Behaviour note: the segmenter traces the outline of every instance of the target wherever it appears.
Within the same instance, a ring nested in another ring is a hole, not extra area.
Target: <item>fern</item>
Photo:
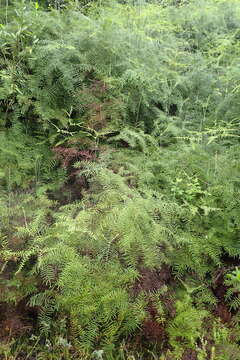
[[[175,348],[179,347],[179,343],[177,339],[182,338],[184,343],[188,346],[192,347],[199,337],[200,337],[201,333],[202,322],[203,318],[207,315],[207,312],[202,310],[197,310],[192,307],[188,299],[186,297],[185,302],[179,301],[178,300],[176,304],[177,308],[177,314],[171,323],[168,328],[168,332],[170,337],[170,342]]]
[[[53,1],[46,12],[42,2],[9,2],[0,8],[0,126],[0,212],[0,280],[1,302],[12,302],[13,314],[26,303],[38,310],[38,317],[36,345],[29,339],[23,341],[20,356],[61,359],[98,357],[112,359],[156,357],[176,359],[190,357],[228,359],[238,359],[239,291],[237,271],[224,278],[227,289],[225,300],[230,312],[236,313],[229,329],[212,318],[219,300],[211,291],[223,280],[215,272],[222,274],[238,261],[240,255],[239,242],[239,79],[239,5],[237,1],[172,1],[104,1],[98,6],[78,1]],[[82,198],[66,205],[65,192],[76,190]],[[19,357],[10,352],[4,358]],[[152,326],[153,338],[148,330]],[[136,344],[142,344],[136,352]]]

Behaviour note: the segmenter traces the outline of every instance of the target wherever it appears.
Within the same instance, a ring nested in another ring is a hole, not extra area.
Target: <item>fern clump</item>
[[[197,339],[201,337],[202,326],[203,324],[203,319],[207,316],[207,312],[202,310],[198,310],[193,308],[189,299],[185,298],[184,300],[178,301],[176,303],[176,316],[173,321],[169,324],[168,331],[170,338],[170,342],[173,347],[181,350],[182,346],[178,346],[181,339],[185,345],[191,347],[195,348],[196,343]]]
[[[188,358],[220,360],[239,359],[239,229],[239,100],[239,33],[240,7],[237,1],[216,0],[200,1],[80,1],[66,0],[13,2],[8,0],[0,8],[0,302],[0,357],[8,358],[71,359],[147,359],[154,358],[181,360]],[[19,328],[24,330],[20,339]]]

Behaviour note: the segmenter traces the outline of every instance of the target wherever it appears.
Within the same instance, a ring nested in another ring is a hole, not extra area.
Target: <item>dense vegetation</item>
[[[240,65],[240,1],[219,0],[151,1],[10,1],[0,0],[0,23],[0,286],[0,358],[5,360],[38,359],[56,360],[63,359],[133,360],[142,359],[177,360],[240,360],[240,186],[239,137]]]

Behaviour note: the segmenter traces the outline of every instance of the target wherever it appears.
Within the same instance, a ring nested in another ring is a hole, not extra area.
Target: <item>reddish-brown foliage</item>
[[[36,320],[36,315],[33,310],[27,307],[25,303],[21,302],[15,306],[4,303],[0,303],[0,341],[9,341],[11,338],[15,338],[23,335],[32,332],[34,324]]]
[[[225,296],[228,288],[227,287],[224,283],[224,279],[225,269],[221,267],[216,274],[215,279],[215,283],[213,289],[214,295],[217,297],[218,301],[215,311],[215,315],[220,318],[223,322],[227,323],[231,322],[232,316],[231,312],[230,311],[225,302]]]
[[[147,340],[153,342],[163,342],[166,337],[165,329],[163,325],[159,324],[156,320],[150,318],[150,319],[145,320],[142,328],[143,334],[146,339]]]
[[[147,297],[152,293],[160,289],[164,285],[168,284],[171,278],[171,274],[170,270],[168,266],[164,265],[161,269],[151,270],[144,268],[139,271],[141,275],[134,285],[131,292],[135,296],[141,292],[145,292]],[[159,323],[158,319],[159,315],[155,305],[151,299],[149,299],[146,309],[148,313],[148,317],[146,319],[143,323],[140,338],[142,341],[146,340],[149,342],[153,342],[162,347],[167,341],[167,335],[165,329],[165,324]],[[169,315],[170,316],[174,316],[175,311],[174,307],[173,302],[169,293],[168,295],[164,294],[160,299],[164,305]]]
[[[62,166],[67,169],[68,167],[73,165],[74,162],[81,160],[90,161],[94,159],[95,157],[95,152],[90,150],[79,150],[75,148],[71,148],[63,147],[58,146],[58,147],[53,148],[54,153],[56,154],[56,158],[60,161]]]
[[[138,294],[142,291],[149,292],[155,291],[161,288],[162,286],[170,281],[171,275],[170,270],[168,266],[164,265],[161,269],[151,270],[144,268],[140,270],[140,275],[141,275],[137,281],[136,282],[133,288],[133,293],[137,295]]]
[[[197,360],[198,356],[197,358],[197,352],[195,350],[191,349],[186,349],[184,352],[182,359],[183,360]]]

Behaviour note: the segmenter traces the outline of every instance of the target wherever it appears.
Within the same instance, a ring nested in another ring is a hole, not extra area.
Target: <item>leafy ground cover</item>
[[[240,95],[239,44],[240,5],[238,1],[193,1],[114,2],[62,1],[37,2],[20,1],[1,4],[0,17],[0,210],[0,357],[5,360],[40,359],[103,359],[216,360],[240,360],[239,308],[240,304],[240,226],[239,99]]]

